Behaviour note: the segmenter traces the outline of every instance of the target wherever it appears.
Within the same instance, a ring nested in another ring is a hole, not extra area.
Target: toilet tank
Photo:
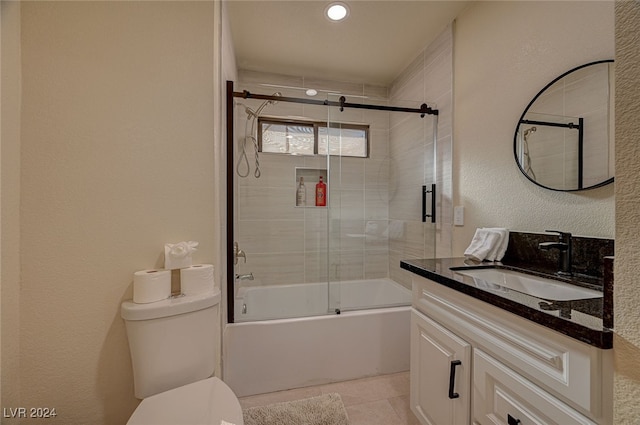
[[[137,304],[130,301],[122,302],[121,315],[125,322],[128,337],[134,377],[135,396],[140,399],[213,376],[216,361],[215,348],[219,332],[218,313],[220,298],[220,290],[204,294],[183,296],[146,304]]]

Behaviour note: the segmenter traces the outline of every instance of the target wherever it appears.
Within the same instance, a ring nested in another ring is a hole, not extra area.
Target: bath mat
[[[243,410],[244,420],[244,425],[348,425],[349,423],[345,408],[340,395],[336,393],[331,393],[310,398],[255,407],[250,408]]]

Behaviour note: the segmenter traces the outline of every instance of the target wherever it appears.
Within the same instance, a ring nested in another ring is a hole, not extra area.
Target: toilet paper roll
[[[133,303],[149,303],[166,299],[170,297],[171,293],[171,272],[168,270],[160,270],[155,269],[151,270],[145,270],[134,272]]]
[[[201,264],[197,265],[193,265],[187,268],[180,269],[181,285],[181,292],[186,295],[195,295],[213,291],[215,286],[214,279],[214,269],[213,265],[207,264]]]

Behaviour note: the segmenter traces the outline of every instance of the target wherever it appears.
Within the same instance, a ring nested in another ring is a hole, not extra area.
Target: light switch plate
[[[459,226],[463,226],[464,224],[464,207],[462,206],[458,206],[454,207],[454,225]]]

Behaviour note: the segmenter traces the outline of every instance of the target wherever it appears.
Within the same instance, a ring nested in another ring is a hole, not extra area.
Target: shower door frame
[[[426,115],[434,115],[436,119],[436,128],[439,111],[430,107],[425,103],[421,103],[420,108],[397,107],[393,106],[353,103],[347,102],[345,96],[340,96],[339,101],[309,99],[268,95],[255,94],[245,90],[241,92],[234,91],[234,81],[226,81],[226,127],[227,134],[226,171],[226,245],[227,297],[227,323],[235,323],[235,264],[236,260],[235,249],[235,217],[234,213],[235,201],[235,175],[234,158],[235,136],[234,97],[275,101],[339,107],[341,112],[345,108],[377,110],[396,112],[419,113],[423,119]],[[435,222],[435,216],[432,221]]]

